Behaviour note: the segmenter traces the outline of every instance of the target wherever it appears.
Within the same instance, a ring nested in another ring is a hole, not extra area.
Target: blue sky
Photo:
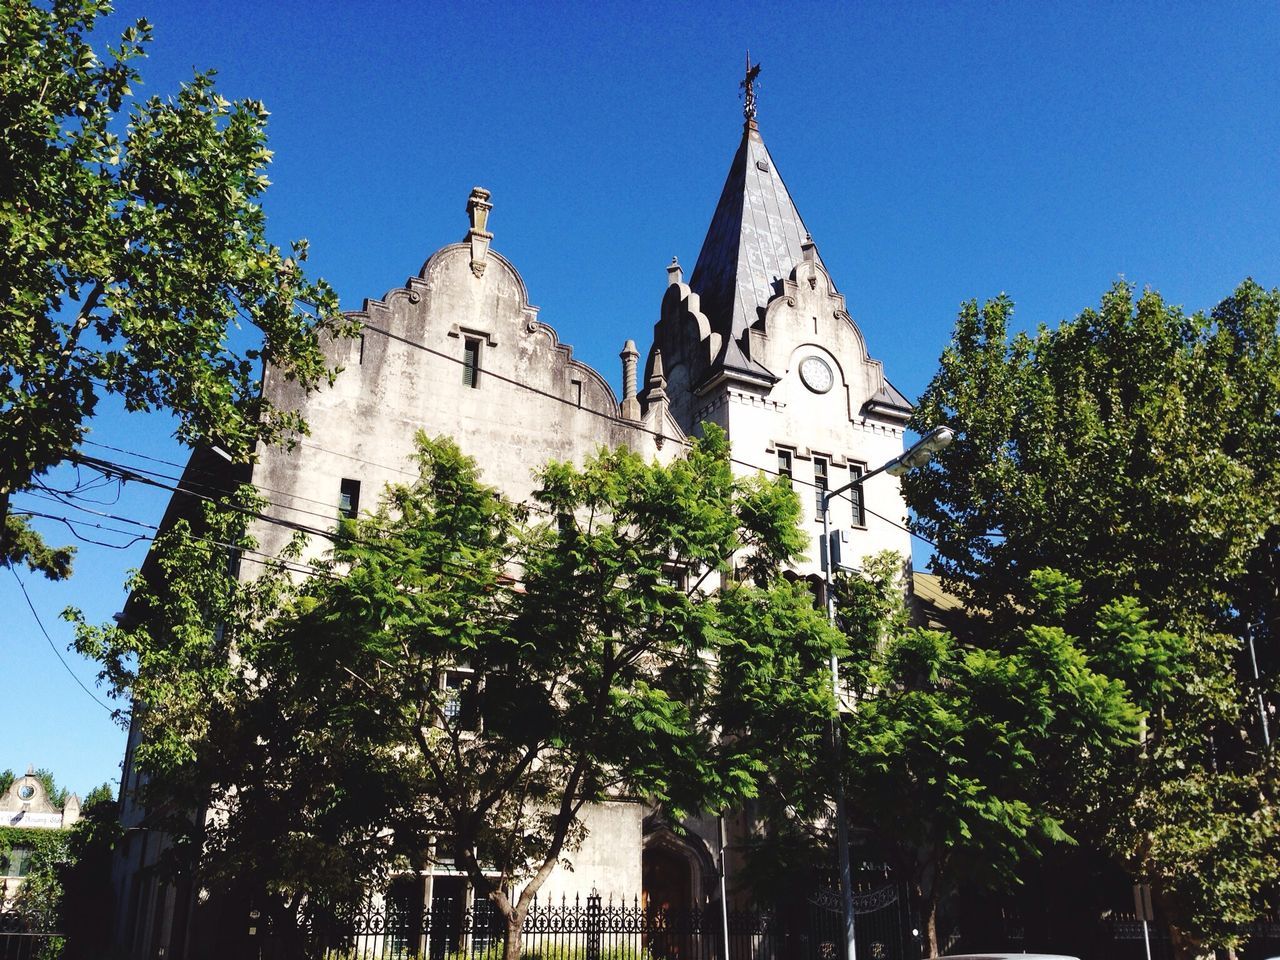
[[[742,119],[738,90],[746,47],[762,66],[758,114],[763,137],[855,319],[895,385],[914,398],[929,380],[961,300],[1011,293],[1024,327],[1074,316],[1121,276],[1192,309],[1210,308],[1246,276],[1280,286],[1280,6],[1273,3],[997,3],[792,5],[309,3],[123,2],[96,34],[103,44],[138,15],[156,26],[141,93],[167,95],[196,68],[217,68],[223,95],[262,99],[271,111],[272,181],[266,204],[275,241],[310,238],[313,270],[331,280],[349,309],[404,282],[438,246],[462,238],[466,195],[475,183],[492,190],[494,244],[521,272],[544,320],[617,386],[619,349],[629,336],[646,349],[672,255],[691,269],[739,138]],[[124,735],[59,665],[10,574],[0,578],[0,671],[8,720],[0,767],[46,766],[79,793],[117,777]],[[95,622],[121,608],[125,571],[142,560],[144,541],[122,550],[81,544],[75,578],[57,586],[23,575],[52,643],[91,690],[96,668],[64,650],[71,634],[57,612],[75,603]],[[92,435],[99,442],[173,461],[184,460],[165,417],[125,418],[108,403]],[[155,523],[164,508],[163,494],[130,485],[100,511]],[[122,545],[130,538],[79,526],[80,534]],[[141,466],[143,461],[99,448],[93,452]],[[60,543],[72,539],[60,524],[49,531]]]

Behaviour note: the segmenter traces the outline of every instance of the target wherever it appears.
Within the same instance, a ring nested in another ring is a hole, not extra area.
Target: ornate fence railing
[[[10,909],[0,909],[0,960],[42,960],[47,957],[55,957],[61,949],[63,941],[62,934],[38,917]]]
[[[815,900],[786,915],[759,909],[731,910],[725,916],[717,903],[707,907],[647,909],[637,897],[622,902],[596,896],[532,904],[521,930],[522,956],[531,960],[727,960],[740,960],[826,960],[843,954],[842,925],[838,912]],[[263,960],[410,960],[496,960],[505,954],[506,924],[490,903],[462,904],[436,899],[429,909],[408,909],[394,902],[372,901],[344,915],[318,915],[307,918],[302,930],[289,937],[267,933],[262,944]],[[915,960],[906,926],[905,900],[895,885],[862,893],[857,897],[859,954],[871,960]]]

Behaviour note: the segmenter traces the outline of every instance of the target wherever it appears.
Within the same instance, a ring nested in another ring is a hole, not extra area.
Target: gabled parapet
[[[669,416],[648,408],[641,397],[633,394],[625,412],[604,375],[577,359],[552,326],[542,321],[518,270],[493,247],[489,219],[493,205],[486,190],[475,188],[467,201],[468,231],[462,241],[444,246],[428,257],[417,275],[347,315],[360,327],[360,337],[329,342],[330,359],[343,368],[332,388],[305,395],[269,370],[265,388],[276,402],[300,409],[312,434],[292,451],[270,448],[254,471],[254,484],[281,492],[276,496],[289,520],[323,527],[325,503],[332,503],[335,522],[339,509],[374,508],[388,483],[402,482],[415,468],[411,460],[417,433],[455,438],[463,452],[477,459],[483,478],[513,500],[525,500],[536,487],[536,472],[551,461],[579,461],[602,447],[629,447],[649,456],[668,438],[684,438]],[[272,527],[260,533],[268,551],[288,533]]]

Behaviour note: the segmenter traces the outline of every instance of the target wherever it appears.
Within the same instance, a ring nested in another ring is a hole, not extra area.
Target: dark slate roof
[[[912,403],[895,387],[885,378],[881,389],[866,402],[862,410],[863,413],[903,423],[908,421],[914,410]]]
[[[802,258],[801,245],[808,233],[753,120],[748,122],[689,282],[691,289],[699,294],[701,306],[713,329],[723,335],[726,344],[716,365],[735,366],[745,364],[759,373],[768,371],[744,354],[741,345],[745,332],[762,316],[765,305],[780,291],[781,281]]]

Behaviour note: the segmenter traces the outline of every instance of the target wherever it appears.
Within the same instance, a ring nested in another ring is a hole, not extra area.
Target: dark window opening
[[[673,564],[663,566],[662,577],[664,582],[669,586],[681,592],[687,592],[689,588],[689,574],[685,567]]]
[[[815,502],[816,517],[820,522],[822,518],[823,498],[828,488],[828,461],[824,458],[815,456],[813,460],[814,468]]]
[[[778,474],[786,479],[788,485],[792,484],[793,471],[792,452],[784,450],[778,450]]]
[[[463,383],[467,386],[474,388],[478,387],[480,367],[480,350],[481,344],[480,340],[473,338],[466,338],[464,342]]]
[[[359,335],[358,360],[358,364],[362,364],[364,359],[365,351],[365,338],[363,334]]]
[[[358,480],[347,478],[342,478],[340,486],[339,513],[346,518],[355,518],[359,510],[360,484]]]
[[[444,682],[444,698],[442,710],[446,720],[458,730],[476,730],[478,726],[478,693],[476,676],[472,671],[450,670],[445,673]]]
[[[866,520],[862,486],[858,484],[850,488],[848,494],[852,508],[852,521],[854,526],[866,527]],[[849,467],[851,475],[850,480],[862,477],[864,471],[864,465],[850,463]]]

